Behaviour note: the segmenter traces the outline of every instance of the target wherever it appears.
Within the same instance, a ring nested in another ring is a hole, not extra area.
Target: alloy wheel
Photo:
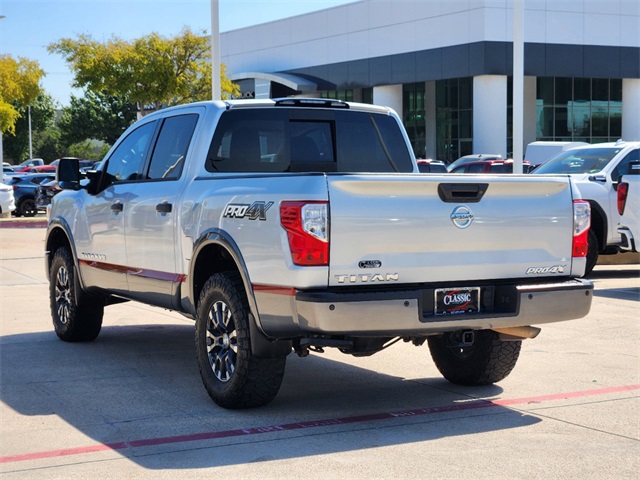
[[[207,350],[209,359],[209,363],[216,378],[222,382],[228,382],[231,378],[235,370],[238,348],[238,341],[232,314],[231,310],[227,304],[221,301],[217,301],[212,306],[208,316],[207,333]]]

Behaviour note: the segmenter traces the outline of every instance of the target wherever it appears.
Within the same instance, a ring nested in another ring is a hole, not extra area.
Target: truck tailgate
[[[364,174],[360,175],[328,175],[330,207],[330,285],[359,285],[377,283],[396,283],[449,282],[548,276],[568,276],[571,270],[572,252],[573,214],[571,185],[566,177],[445,175],[441,176]]]

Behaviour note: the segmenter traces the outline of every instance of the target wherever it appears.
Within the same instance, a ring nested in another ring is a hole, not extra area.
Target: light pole
[[[524,90],[524,4],[525,0],[514,0],[513,35],[513,74],[512,78],[513,88],[513,132],[512,136],[513,146],[513,173],[523,174],[523,134]]]
[[[221,98],[220,63],[220,43],[219,20],[219,0],[211,0],[211,52],[212,60],[212,100],[220,100]]]
[[[31,113],[30,104],[28,107],[28,120],[29,140],[29,159],[33,158],[32,147],[32,134],[31,117]]]

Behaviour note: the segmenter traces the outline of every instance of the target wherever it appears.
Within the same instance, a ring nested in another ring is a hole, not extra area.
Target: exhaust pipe
[[[493,328],[492,330],[500,334],[500,339],[505,341],[512,340],[532,339],[538,336],[541,331],[541,329],[537,327],[529,326],[522,326],[518,327]]]

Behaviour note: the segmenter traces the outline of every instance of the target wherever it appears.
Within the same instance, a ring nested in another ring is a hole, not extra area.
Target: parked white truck
[[[620,219],[618,230],[622,240],[620,247],[622,251],[639,252],[640,250],[640,162],[633,162],[629,164],[627,171],[620,180],[617,193],[617,203]]]
[[[569,174],[579,189],[581,197],[591,204],[591,227],[589,235],[589,249],[585,274],[590,273],[596,264],[600,254],[619,254],[623,241],[617,227],[620,219],[617,206],[617,191],[620,178],[631,162],[640,161],[640,142],[631,142],[619,141],[615,143],[596,144],[570,149],[560,154],[534,170],[533,174]]]
[[[124,133],[86,184],[80,178],[77,160],[61,160],[58,170],[59,186],[65,190],[53,198],[46,241],[46,265],[54,330],[63,341],[92,341],[99,335],[105,306],[130,299],[176,311],[195,320],[195,345],[202,381],[213,401],[227,409],[268,404],[279,391],[287,355],[293,351],[303,357],[331,347],[355,356],[369,356],[400,340],[419,346],[427,342],[437,367],[450,382],[467,385],[489,384],[507,377],[517,361],[522,339],[536,337],[539,324],[581,318],[590,311],[593,284],[583,279],[590,211],[568,176],[485,176],[419,173],[405,132],[396,114],[388,108],[318,99],[285,99],[277,101],[206,102],[170,108],[144,117]]]

